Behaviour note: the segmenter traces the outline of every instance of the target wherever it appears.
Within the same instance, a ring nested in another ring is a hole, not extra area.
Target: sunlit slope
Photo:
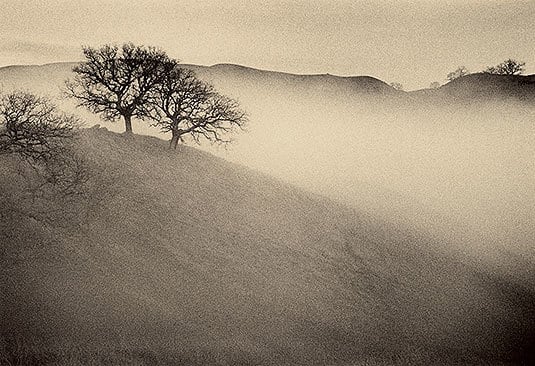
[[[1,271],[2,307],[2,329],[5,336],[16,336],[51,344],[80,344],[84,347],[142,347],[169,352],[218,355],[219,359],[270,364],[312,364],[339,363],[392,355],[444,359],[469,358],[512,359],[524,357],[533,335],[533,294],[529,289],[518,287],[483,266],[463,265],[463,259],[441,255],[438,246],[446,245],[400,227],[390,225],[187,146],[170,152],[165,141],[143,136],[127,137],[98,129],[85,130],[79,146],[93,163],[95,194],[75,208],[77,216],[57,202],[52,202],[47,222],[16,213],[3,204],[0,237],[3,246]],[[3,200],[17,199],[17,179],[9,169],[2,169]]]

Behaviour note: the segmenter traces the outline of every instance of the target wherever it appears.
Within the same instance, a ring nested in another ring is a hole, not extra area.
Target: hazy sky
[[[327,73],[343,75],[372,75],[388,82],[401,82],[408,89],[426,87],[433,81],[443,82],[446,74],[461,64],[474,72],[511,57],[526,61],[528,73],[535,73],[535,1],[509,0],[459,0],[441,1],[425,0],[369,1],[347,0],[312,0],[308,1],[246,0],[207,1],[197,0],[92,0],[0,0],[0,66],[12,64],[29,64],[80,59],[80,44],[99,45],[103,43],[128,41],[159,46],[184,62],[210,65],[217,63],[236,63],[259,68],[300,73]]]

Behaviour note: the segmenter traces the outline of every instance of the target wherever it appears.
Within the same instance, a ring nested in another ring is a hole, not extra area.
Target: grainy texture
[[[130,137],[95,128],[84,131],[80,148],[95,165],[94,175],[97,187],[89,201],[79,203],[77,216],[65,214],[61,202],[49,201],[51,219],[44,222],[2,209],[2,290],[4,296],[2,329],[6,342],[27,342],[31,350],[72,353],[78,346],[82,352],[103,352],[106,357],[117,357],[115,352],[148,352],[156,357],[201,357],[228,358],[263,364],[311,364],[360,362],[365,359],[420,358],[439,362],[470,361],[485,359],[510,361],[522,356],[533,331],[533,292],[498,276],[483,266],[478,267],[465,263],[463,258],[444,255],[431,238],[388,224],[189,147],[169,152],[165,141],[149,137]],[[5,200],[17,200],[17,192],[4,180]]]
[[[160,0],[46,0],[34,1],[2,0],[0,8],[0,239],[0,366],[155,365],[535,365],[535,74],[535,2],[527,0],[315,0]]]

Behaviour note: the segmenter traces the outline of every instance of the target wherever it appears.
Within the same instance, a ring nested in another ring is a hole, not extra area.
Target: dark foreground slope
[[[481,266],[467,265],[461,259],[440,254],[439,245],[418,234],[388,225],[262,175],[185,146],[174,152],[166,149],[167,143],[153,137],[126,137],[97,128],[84,131],[79,145],[93,174],[86,196],[73,203],[50,198],[45,214],[32,211],[36,204],[22,199],[18,177],[5,158],[0,171],[2,190],[0,240],[2,244],[0,273],[2,353],[0,363],[18,364],[44,363],[65,365],[88,364],[318,364],[441,364],[509,361],[519,364],[528,357],[529,343],[533,341],[534,303],[533,289],[516,287]]]

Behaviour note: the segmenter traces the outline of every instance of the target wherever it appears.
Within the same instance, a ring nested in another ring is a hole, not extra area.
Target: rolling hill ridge
[[[214,83],[218,87],[228,91],[240,88],[246,91],[249,87],[254,90],[271,89],[281,91],[291,91],[308,97],[316,95],[321,96],[350,98],[354,94],[361,98],[366,95],[377,97],[384,96],[411,103],[431,99],[435,101],[445,98],[453,102],[462,98],[471,102],[486,101],[490,99],[508,99],[524,102],[532,101],[535,96],[535,75],[497,75],[482,73],[474,73],[448,83],[437,89],[425,89],[408,92],[396,90],[385,82],[370,76],[339,76],[328,74],[294,74],[282,72],[262,70],[234,64],[218,64],[211,66],[185,64],[181,66],[194,70],[201,78]],[[77,62],[64,62],[40,65],[17,65],[0,67],[0,83],[5,89],[15,86],[46,91],[54,95],[67,79],[71,77],[71,71]]]

